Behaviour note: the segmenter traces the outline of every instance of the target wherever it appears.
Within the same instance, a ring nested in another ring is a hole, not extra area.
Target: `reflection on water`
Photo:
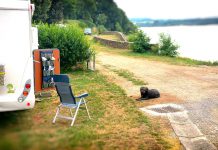
[[[162,27],[145,27],[141,28],[151,39],[151,43],[157,43],[159,39],[159,33],[167,33],[171,35],[172,39],[176,41],[176,43],[181,47],[178,49],[178,53],[179,51],[181,57],[186,57],[199,60],[212,61],[218,61],[218,25],[210,25],[206,26],[182,26]]]

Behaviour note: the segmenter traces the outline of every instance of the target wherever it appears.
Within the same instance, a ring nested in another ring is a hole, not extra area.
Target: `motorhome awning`
[[[0,10],[8,10],[23,11],[28,11],[30,8],[30,2],[28,1],[0,1]]]
[[[8,8],[0,7],[0,10],[8,10],[9,12],[9,10],[22,11],[28,11],[29,9],[15,8]]]

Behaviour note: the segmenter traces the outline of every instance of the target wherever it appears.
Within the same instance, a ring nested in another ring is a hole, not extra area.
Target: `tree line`
[[[154,20],[146,18],[142,19],[144,18],[137,18],[139,19],[135,18],[131,19],[137,26],[142,27],[147,27],[164,26],[172,26],[185,25],[189,26],[194,25],[203,25],[218,24],[218,17],[213,17],[209,18],[201,18],[185,19],[177,19],[161,20]]]
[[[136,30],[136,28],[133,24],[133,23],[129,21],[123,10],[120,9],[113,0],[32,0],[32,3],[34,3],[36,8],[35,11],[33,18],[34,22],[37,23],[41,22],[50,24],[55,23],[61,23],[65,20],[81,20],[87,24],[90,27],[96,26],[97,27],[104,27],[109,30],[114,30],[123,32],[128,33],[132,31]]]

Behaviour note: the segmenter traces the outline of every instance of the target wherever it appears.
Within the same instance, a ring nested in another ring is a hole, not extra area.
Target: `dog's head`
[[[140,90],[141,95],[144,95],[148,93],[148,88],[146,87],[141,87]]]

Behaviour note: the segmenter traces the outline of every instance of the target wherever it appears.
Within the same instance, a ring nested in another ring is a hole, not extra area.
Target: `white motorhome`
[[[32,29],[31,20],[34,7],[30,4],[30,0],[0,0],[0,66],[1,68],[0,73],[1,77],[0,90],[0,112],[7,111],[21,110],[33,108],[35,103],[34,88],[33,60],[32,51]]]

